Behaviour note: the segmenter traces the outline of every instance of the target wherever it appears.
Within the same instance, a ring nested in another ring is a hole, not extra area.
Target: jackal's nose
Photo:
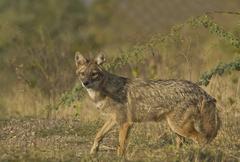
[[[88,81],[84,81],[83,84],[84,86],[88,86],[90,82]]]

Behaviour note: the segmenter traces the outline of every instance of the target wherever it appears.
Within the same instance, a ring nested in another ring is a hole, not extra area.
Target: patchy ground
[[[119,161],[123,160],[116,156],[117,138],[117,133],[115,128],[104,140],[100,148],[99,154],[95,156],[90,156],[89,153],[96,131],[100,128],[103,123],[98,121],[92,122],[82,122],[78,120],[67,120],[39,119],[26,118],[22,119],[0,120],[0,160],[3,161]],[[239,134],[233,137],[234,141],[229,140],[227,137],[225,141],[222,141],[224,133],[220,133],[219,137],[206,149],[202,152],[196,145],[189,142],[180,149],[178,151],[175,147],[174,140],[175,135],[168,130],[163,122],[160,124],[150,124],[136,125],[132,130],[130,137],[126,156],[129,161],[210,161],[227,161],[238,162],[240,155],[239,149],[240,151]],[[235,133],[239,131],[237,128]]]

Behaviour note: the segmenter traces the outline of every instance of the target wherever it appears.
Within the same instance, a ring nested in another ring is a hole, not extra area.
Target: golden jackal
[[[166,119],[170,127],[177,135],[177,144],[180,145],[180,138],[186,137],[191,139],[200,145],[204,145],[210,142],[215,137],[220,126],[220,120],[218,116],[215,104],[216,100],[205,92],[204,90],[197,85],[189,81],[183,80],[152,80],[130,79],[112,74],[104,70],[101,66],[105,60],[102,54],[91,60],[85,58],[78,52],[76,52],[75,61],[77,68],[76,73],[83,85],[87,90],[90,97],[96,105],[97,108],[104,112],[110,114],[109,118],[97,134],[92,147],[90,153],[96,153],[100,142],[104,136],[115,124],[119,124],[120,128],[119,133],[119,142],[118,155],[124,155],[126,140],[128,135],[129,129],[134,122],[142,122],[153,121],[157,122],[163,119]]]

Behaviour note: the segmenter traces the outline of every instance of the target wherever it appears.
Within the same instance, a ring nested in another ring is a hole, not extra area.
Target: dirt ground
[[[95,133],[103,123],[102,121],[86,122],[82,122],[78,120],[34,119],[32,118],[26,118],[22,119],[18,119],[0,120],[0,160],[3,161],[120,161],[124,160],[116,156],[117,138],[117,129],[114,129],[102,142],[99,153],[94,156],[90,156],[89,153]],[[210,161],[228,161],[237,162],[239,159],[239,152],[240,146],[237,141],[231,146],[227,152],[217,147],[219,144],[218,139],[205,150],[200,150],[200,148],[191,142],[187,142],[181,149],[176,149],[175,145],[174,134],[169,131],[165,128],[167,131],[161,133],[162,125],[164,128],[164,123],[162,124],[135,125],[131,133],[127,150],[125,161]],[[232,149],[236,151],[231,151]]]

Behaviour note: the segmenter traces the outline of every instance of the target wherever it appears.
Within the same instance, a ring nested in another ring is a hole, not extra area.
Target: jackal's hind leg
[[[106,122],[97,134],[95,138],[94,143],[91,149],[90,154],[94,154],[98,151],[99,145],[100,142],[103,138],[114,126],[116,124],[116,120],[114,118],[110,118],[110,119],[106,121]]]

